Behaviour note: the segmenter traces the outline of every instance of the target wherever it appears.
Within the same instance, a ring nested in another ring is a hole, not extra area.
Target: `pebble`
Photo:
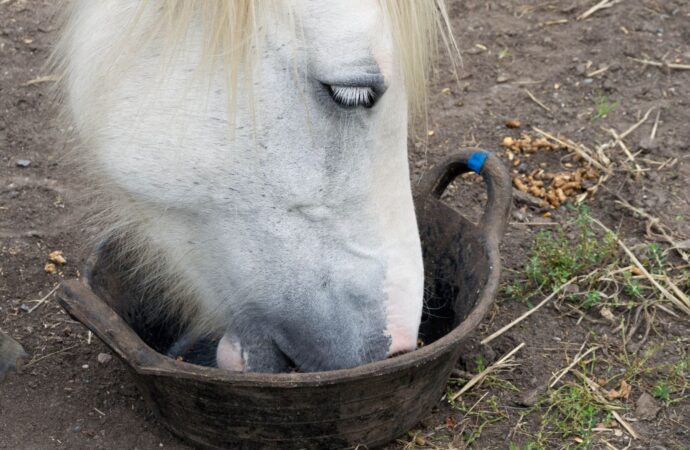
[[[26,313],[30,312],[31,308],[27,305],[25,304],[21,304],[20,306],[20,310]]]
[[[516,401],[518,405],[526,407],[531,407],[535,405],[539,400],[542,395],[547,391],[546,386],[539,386],[539,387],[527,391],[522,394]]]
[[[102,364],[106,364],[112,360],[112,356],[110,354],[104,353],[99,353],[97,357],[97,359],[98,363]]]
[[[639,148],[643,150],[648,152],[651,151],[658,149],[659,146],[657,141],[648,137],[646,137],[641,140],[639,144]]]
[[[564,292],[570,294],[577,294],[581,292],[579,285],[575,284],[571,284],[562,289]]]
[[[21,159],[16,161],[16,165],[19,167],[24,168],[29,167],[31,164],[31,160],[23,159]]]
[[[527,218],[524,212],[518,209],[514,209],[516,210],[513,210],[512,215],[515,220],[519,222],[524,222],[528,219]]]
[[[510,78],[508,75],[504,74],[501,74],[497,77],[496,82],[499,83],[504,83],[510,80]]]
[[[653,420],[661,408],[656,400],[649,393],[643,392],[637,400],[636,404],[635,415],[637,419],[644,420]]]

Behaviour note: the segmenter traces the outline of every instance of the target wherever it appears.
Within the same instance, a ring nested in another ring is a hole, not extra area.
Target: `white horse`
[[[79,159],[98,192],[107,239],[115,239],[127,254],[137,256],[137,267],[151,283],[167,290],[166,312],[185,317],[196,334],[221,331],[223,337],[217,348],[217,365],[235,371],[283,371],[292,365],[305,372],[351,367],[415,349],[422,310],[423,265],[407,163],[408,111],[423,103],[429,64],[439,35],[452,47],[445,7],[441,0],[147,0],[73,0],[58,56],[64,72],[66,103],[82,143]]]

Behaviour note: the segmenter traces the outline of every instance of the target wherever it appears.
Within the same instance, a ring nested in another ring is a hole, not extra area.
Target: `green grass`
[[[634,279],[630,273],[626,272],[623,277],[624,279],[624,290],[625,294],[634,299],[643,299],[643,286],[638,280]]]
[[[531,442],[527,443],[523,446],[518,445],[512,442],[509,445],[509,450],[542,450],[546,448],[540,444],[535,442]]]
[[[596,98],[595,99],[595,115],[593,120],[602,119],[606,118],[619,106],[620,102],[616,101],[612,103],[608,96],[601,96]]]
[[[553,392],[550,401],[556,413],[552,419],[552,423],[556,429],[564,438],[573,437],[579,437],[585,440],[591,435],[593,429],[598,423],[610,421],[611,417],[609,413],[599,406],[593,398],[591,393],[586,387],[578,385],[566,386]]]
[[[559,226],[555,231],[544,231],[537,233],[530,251],[527,263],[524,268],[525,279],[518,280],[504,288],[504,292],[513,298],[528,300],[532,293],[543,291],[549,292],[561,286],[573,277],[584,275],[615,260],[618,254],[618,248],[614,235],[607,235],[602,238],[594,233],[589,211],[584,205],[576,209],[576,218],[565,227]],[[584,307],[592,307],[602,300],[602,293],[596,290],[585,294]]]
[[[656,398],[660,399],[665,402],[669,402],[671,398],[670,395],[670,390],[668,385],[666,382],[659,380],[655,385],[652,391],[652,395]]]
[[[497,396],[492,395],[475,404],[471,403],[469,407],[461,398],[456,401],[449,401],[450,405],[453,409],[462,413],[465,421],[467,420],[472,424],[466,428],[463,437],[463,442],[469,448],[473,448],[472,444],[478,440],[487,426],[506,420],[508,417],[501,406],[501,402]],[[450,398],[453,392],[449,387],[448,396]]]

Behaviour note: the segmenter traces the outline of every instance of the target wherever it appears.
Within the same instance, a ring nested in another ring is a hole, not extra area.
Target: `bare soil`
[[[459,82],[443,62],[431,91],[428,127],[410,139],[410,161],[414,180],[443,157],[462,147],[488,149],[509,159],[501,144],[505,136],[519,137],[523,132],[537,137],[531,126],[594,148],[610,140],[609,127],[622,133],[654,106],[650,119],[624,140],[644,172],[637,177],[624,167],[633,167],[621,149],[608,151],[618,168],[599,190],[584,201],[593,216],[617,231],[631,249],[650,241],[646,220],[615,202],[621,199],[661,220],[679,243],[690,238],[690,70],[645,64],[634,59],[690,65],[690,4],[684,0],[628,0],[599,11],[582,21],[576,18],[597,2],[590,0],[544,2],[452,0],[449,11],[463,59]],[[34,356],[21,374],[11,374],[0,387],[0,449],[119,449],[188,448],[163,428],[147,410],[128,373],[116,357],[102,365],[96,358],[110,350],[64,313],[51,296],[31,313],[25,312],[64,279],[78,276],[89,248],[84,245],[91,232],[82,225],[81,195],[87,188],[63,157],[74,145],[67,130],[60,128],[50,94],[51,82],[39,78],[57,36],[55,2],[44,0],[0,0],[0,329],[16,338]],[[613,426],[584,441],[577,430],[539,440],[540,430],[554,403],[524,402],[524,395],[534,390],[542,395],[553,373],[568,365],[584,341],[602,346],[601,363],[591,362],[592,376],[608,379],[629,369],[618,356],[634,359],[621,345],[621,332],[595,309],[583,311],[561,302],[546,307],[486,346],[478,341],[522,314],[546,295],[539,295],[525,303],[504,291],[458,364],[459,374],[475,373],[524,341],[526,345],[516,358],[518,366],[462,396],[453,408],[444,398],[432,416],[411,433],[390,446],[395,448],[541,448],[609,448],[687,448],[690,438],[690,403],[687,392],[675,390],[666,402],[653,389],[669,375],[661,370],[636,371],[630,397],[620,401],[621,413],[641,436],[636,440]],[[573,219],[575,213],[565,206],[544,209],[516,201],[512,221],[503,245],[504,287],[522,279],[536,233]],[[680,312],[675,317],[657,308],[652,330],[638,354],[649,351],[643,367],[688,362],[690,323]],[[471,176],[456,184],[448,200],[477,218],[485,196],[480,183]],[[571,151],[555,150],[523,158],[521,171],[565,169],[572,160]],[[43,271],[50,252],[61,249],[68,261],[53,274]],[[639,409],[642,393],[652,394],[652,406],[660,411],[643,420]],[[613,312],[629,322],[633,310],[622,308]],[[520,120],[520,129],[506,128],[507,120]],[[656,139],[648,141],[658,111]],[[672,250],[668,255],[682,268],[684,264]],[[17,160],[31,160],[29,167],[19,167]],[[605,98],[612,108],[601,110]],[[568,374],[564,381],[578,383]]]

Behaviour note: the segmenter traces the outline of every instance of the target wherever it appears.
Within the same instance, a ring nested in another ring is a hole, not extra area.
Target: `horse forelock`
[[[172,60],[176,52],[188,37],[193,27],[201,26],[202,55],[199,59],[199,70],[202,72],[218,64],[225,68],[228,85],[228,95],[232,101],[237,90],[240,71],[247,86],[251,86],[251,70],[246,70],[255,64],[261,50],[261,44],[266,27],[273,27],[277,20],[298,35],[300,18],[295,14],[294,1],[254,0],[223,0],[204,2],[192,0],[149,0],[142,2],[120,2],[113,10],[129,17],[128,25],[124,28],[117,42],[112,43],[112,63],[108,74],[116,78],[118,70],[137,57],[139,51],[155,44],[164,56],[161,60],[163,65]],[[445,0],[371,0],[372,6],[378,7],[391,32],[394,46],[412,113],[426,112],[426,91],[430,69],[438,55],[439,45],[447,51],[454,71],[459,60],[459,52],[451,31]],[[63,72],[69,71],[70,46],[69,42],[74,28],[69,23],[80,20],[80,9],[86,1],[74,0],[66,10],[66,23],[61,41],[57,46],[52,62],[56,70]]]

